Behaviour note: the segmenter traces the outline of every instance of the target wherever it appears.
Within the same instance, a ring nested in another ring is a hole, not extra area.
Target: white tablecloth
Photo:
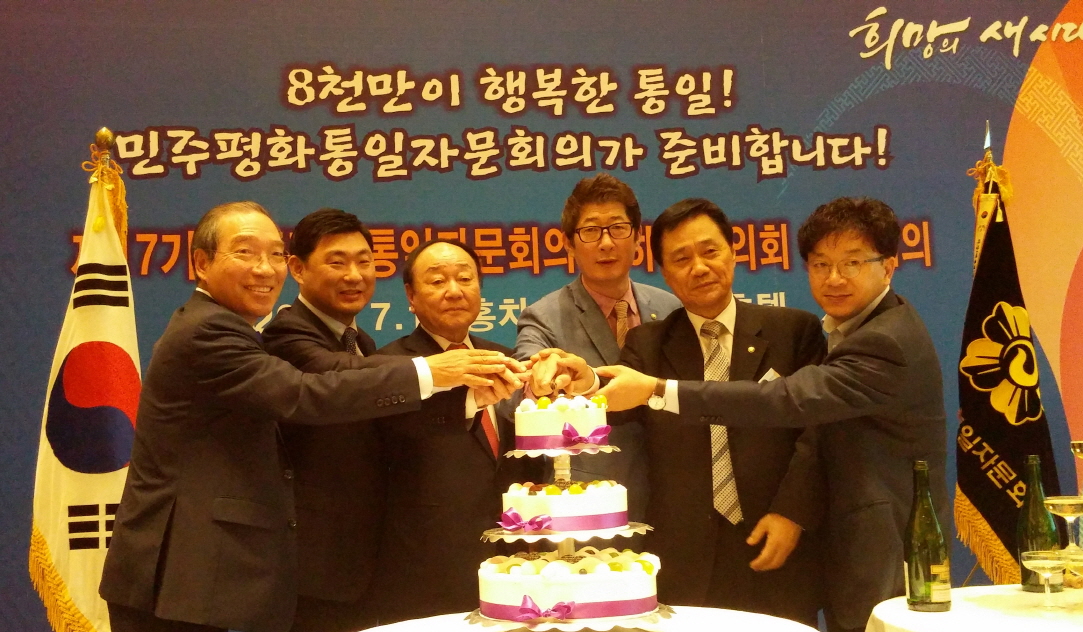
[[[952,589],[952,606],[950,611],[941,613],[918,612],[909,610],[904,597],[894,598],[875,606],[865,632],[962,632],[972,630],[984,632],[1054,632],[1083,630],[1083,589],[1068,589],[1052,595],[1053,604],[1065,605],[1065,609],[1047,610],[1043,608],[1045,594],[1024,592],[1019,585],[1002,585],[960,588]]]
[[[721,609],[679,606],[673,607],[674,613],[671,618],[663,620],[660,626],[663,632],[703,632],[707,630],[730,632],[814,632],[813,628],[785,619],[745,612]],[[379,627],[373,629],[381,632],[482,632],[486,628],[465,621],[467,614],[461,613],[406,621]]]

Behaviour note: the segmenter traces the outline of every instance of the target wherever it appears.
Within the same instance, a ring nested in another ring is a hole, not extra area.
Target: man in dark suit
[[[628,185],[605,172],[579,181],[565,203],[561,219],[568,255],[574,257],[581,275],[566,286],[545,296],[525,309],[519,317],[515,355],[522,361],[546,348],[559,348],[583,358],[592,366],[617,364],[627,333],[639,324],[660,320],[681,306],[677,298],[664,290],[631,281],[630,272],[641,234],[641,211],[634,193]],[[620,453],[576,456],[572,458],[572,479],[588,481],[598,479],[616,480],[628,488],[629,516],[632,521],[642,521],[647,503],[648,485],[643,425],[636,419],[614,416],[609,441],[620,448]]]
[[[664,560],[665,568],[659,575],[659,599],[665,603],[729,608],[783,616],[815,626],[819,601],[816,539],[802,533],[817,527],[823,510],[822,483],[811,432],[788,429],[712,428],[701,424],[673,423],[665,413],[641,407],[632,412],[643,418],[647,431],[651,492],[646,519],[655,529],[647,535],[646,548]],[[733,298],[732,283],[735,264],[729,220],[715,204],[703,199],[686,199],[665,210],[653,224],[652,247],[667,283],[685,307],[660,322],[647,323],[629,333],[621,362],[655,377],[696,380],[758,380],[770,371],[786,375],[823,357],[824,343],[817,318],[801,310],[745,304]]]
[[[389,418],[380,424],[388,466],[387,510],[375,594],[381,609],[380,623],[476,609],[478,601],[477,569],[483,560],[497,553],[495,546],[480,541],[481,532],[494,527],[501,514],[500,496],[517,475],[523,475],[523,460],[501,458],[514,444],[514,426],[499,423],[491,404],[510,395],[509,389],[482,391],[460,387],[434,395],[417,413]],[[404,291],[420,324],[412,333],[380,349],[379,354],[427,356],[460,346],[511,353],[509,349],[469,334],[469,328],[480,312],[481,284],[477,254],[457,241],[437,240],[421,245],[407,256],[403,270]]]
[[[298,528],[299,598],[293,629],[298,632],[346,632],[376,625],[376,611],[367,595],[374,569],[383,514],[386,469],[376,425],[363,421],[326,427],[282,424],[282,438],[296,477]],[[380,368],[402,360],[377,355],[372,337],[356,327],[355,316],[364,308],[375,290],[375,273],[370,234],[356,216],[337,209],[324,208],[308,215],[298,223],[291,238],[289,268],[301,291],[293,306],[282,310],[262,333],[267,352],[286,360],[303,371],[312,373],[364,368],[380,381]],[[399,388],[417,388],[419,375],[407,375]]]
[[[656,389],[663,390],[661,407],[678,415],[671,422],[725,423],[728,427],[818,427],[818,443],[828,485],[827,552],[828,629],[834,630],[862,630],[875,604],[905,592],[902,573],[903,539],[912,496],[912,464],[916,459],[929,462],[932,492],[941,525],[951,524],[945,476],[946,428],[940,365],[927,330],[912,305],[889,288],[896,265],[900,230],[893,211],[881,201],[865,198],[840,198],[818,208],[803,224],[797,236],[802,257],[806,262],[812,295],[824,310],[829,350],[823,363],[767,383],[670,381],[663,384],[627,368],[607,367],[597,371],[614,378],[603,391],[618,410],[647,400]]]
[[[200,220],[193,237],[193,262],[198,280],[197,291],[174,315],[156,346],[142,386],[132,456],[99,591],[109,606],[111,627],[115,632],[208,631],[230,629],[248,632],[282,632],[291,625],[296,599],[296,526],[292,469],[280,451],[277,422],[336,424],[419,408],[425,394],[416,383],[403,387],[407,375],[416,375],[418,362],[405,358],[376,370],[309,375],[266,353],[253,325],[270,312],[286,277],[286,258],[281,234],[264,209],[251,201],[216,206]],[[434,385],[491,384],[490,380],[433,367],[429,371]],[[506,366],[496,354],[474,357],[474,373],[505,372]]]

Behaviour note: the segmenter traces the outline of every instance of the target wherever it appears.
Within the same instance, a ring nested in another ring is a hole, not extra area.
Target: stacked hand
[[[598,393],[606,397],[608,404],[608,409],[613,412],[625,410],[645,404],[653,393],[658,380],[628,367],[616,365],[597,368],[597,373],[600,377],[613,378]]]
[[[514,391],[522,387],[522,380],[528,370],[528,366],[499,352],[479,349],[461,349],[448,351],[425,358],[433,377],[433,384],[437,387],[455,387],[463,385],[482,390],[488,389],[500,399],[506,398]]]
[[[534,395],[541,396],[548,395],[561,391],[571,394],[584,394],[594,387],[596,376],[584,359],[560,349],[543,349],[530,358],[531,372],[529,378],[530,388]]]

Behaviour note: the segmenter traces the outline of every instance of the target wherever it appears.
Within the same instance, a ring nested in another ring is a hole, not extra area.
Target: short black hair
[[[309,214],[300,220],[294,229],[290,243],[290,253],[307,262],[308,258],[324,236],[360,232],[371,249],[372,241],[370,232],[356,216],[339,209],[329,208],[322,208]]]
[[[579,181],[566,201],[562,213],[561,223],[563,232],[570,242],[574,237],[583,206],[587,204],[598,204],[610,202],[617,202],[623,205],[634,230],[638,230],[641,225],[641,210],[637,198],[629,185],[608,173],[602,172]]]
[[[798,244],[801,257],[807,262],[809,255],[819,242],[830,235],[852,231],[864,237],[878,254],[887,257],[895,257],[898,253],[901,230],[893,210],[885,203],[877,199],[865,197],[841,197],[818,207],[802,224],[798,231]]]
[[[702,215],[707,216],[716,223],[723,236],[731,247],[733,242],[733,232],[732,227],[725,213],[715,203],[703,198],[687,198],[676,203],[664,210],[654,222],[651,228],[651,246],[654,259],[660,266],[663,262],[662,257],[662,240],[665,234],[674,230],[682,223],[695,217]]]
[[[449,244],[462,249],[471,257],[475,264],[477,270],[480,287],[482,282],[481,263],[479,256],[474,249],[459,240],[453,239],[438,238],[426,242],[420,245],[406,256],[403,266],[402,276],[404,285],[412,285],[414,278],[413,268],[416,260],[424,250],[436,244],[443,243]]]
[[[251,201],[239,201],[222,204],[214,207],[202,216],[194,230],[191,245],[192,250],[203,250],[209,258],[214,258],[218,244],[218,228],[220,220],[228,215],[254,212],[264,215],[273,220],[267,210],[258,203]]]

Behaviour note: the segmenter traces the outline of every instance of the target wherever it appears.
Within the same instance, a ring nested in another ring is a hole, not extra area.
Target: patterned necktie
[[[614,306],[614,311],[616,315],[616,340],[619,348],[623,348],[629,328],[628,323],[629,303],[624,300],[617,300]]]
[[[359,349],[357,345],[357,337],[358,333],[357,330],[352,327],[347,327],[342,337],[342,342],[345,347],[347,352],[352,355],[360,355]]]
[[[499,458],[499,442],[494,424],[489,413],[488,407],[483,407],[481,417],[481,425],[484,433],[487,439],[492,453],[494,457]],[[463,343],[453,343],[448,345],[447,350],[451,350],[468,349],[469,347]]]
[[[711,432],[713,505],[716,510],[734,525],[738,524],[743,518],[738,496],[728,438],[728,432],[725,426],[711,424]],[[728,381],[730,360],[729,355],[718,339],[723,326],[715,321],[708,320],[702,326],[701,335],[708,340],[708,352],[704,367],[704,380]]]

